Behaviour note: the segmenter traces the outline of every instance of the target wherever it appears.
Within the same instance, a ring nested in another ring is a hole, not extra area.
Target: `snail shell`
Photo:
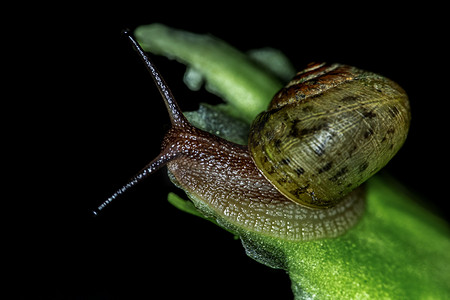
[[[348,66],[337,64],[315,64],[297,74],[292,81],[275,95],[267,111],[260,114],[252,124],[249,139],[249,147],[255,163],[265,176],[286,197],[299,204],[314,208],[334,207],[342,198],[382,168],[397,152],[405,141],[410,121],[408,97],[401,87],[392,81],[379,75]]]

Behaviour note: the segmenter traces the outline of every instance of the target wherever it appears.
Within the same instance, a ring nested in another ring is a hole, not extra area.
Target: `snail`
[[[216,219],[220,225],[237,232],[243,230],[287,240],[303,241],[340,236],[356,224],[363,214],[365,205],[365,192],[362,184],[385,165],[396,153],[405,141],[410,121],[409,105],[407,95],[399,85],[379,75],[341,64],[311,64],[297,75],[273,97],[268,109],[257,116],[251,127],[247,146],[236,144],[194,127],[184,116],[166,83],[151,61],[130,33],[125,33],[148,69],[160,92],[167,108],[172,125],[164,137],[160,154],[128,182],[98,207],[95,214],[130,188],[162,167],[167,166],[169,177],[175,185],[183,189],[198,209],[208,216]]]

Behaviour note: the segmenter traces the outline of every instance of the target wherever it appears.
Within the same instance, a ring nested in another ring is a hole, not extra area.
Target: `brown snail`
[[[172,124],[163,141],[160,155],[143,169],[125,185],[98,207],[98,212],[115,198],[166,164],[171,180],[185,191],[196,207],[208,216],[216,219],[218,223],[238,233],[248,231],[289,240],[308,240],[338,236],[357,223],[364,211],[364,190],[359,186],[388,162],[400,148],[405,140],[409,126],[410,118],[408,99],[404,91],[395,83],[381,76],[352,67],[338,64],[313,64],[303,71],[299,72],[289,84],[275,95],[267,111],[260,114],[252,124],[248,147],[232,143],[192,126],[180,110],[171,92],[157,70],[133,37],[128,34],[129,38],[148,68],[165,102]]]

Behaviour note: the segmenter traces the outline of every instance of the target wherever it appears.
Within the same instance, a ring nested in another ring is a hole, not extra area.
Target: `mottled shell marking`
[[[409,106],[406,94],[397,84],[381,76],[351,67],[335,64],[333,65],[316,65],[300,73],[274,97],[268,111],[259,115],[253,123],[249,139],[249,147],[256,164],[264,174],[277,188],[280,192],[295,202],[314,208],[334,206],[342,197],[361,184],[385,165],[401,147],[406,137],[410,121]]]

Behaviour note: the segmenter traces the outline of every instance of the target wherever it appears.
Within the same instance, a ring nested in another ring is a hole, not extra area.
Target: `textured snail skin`
[[[281,194],[263,175],[255,166],[247,147],[232,143],[193,127],[186,128],[182,131],[175,129],[170,130],[165,139],[163,147],[170,152],[180,153],[175,160],[170,161],[167,165],[170,176],[173,182],[184,190],[199,208],[208,215],[216,218],[219,223],[233,230],[244,230],[287,240],[294,240],[303,241],[337,236],[342,234],[357,223],[364,211],[364,190],[360,188],[350,193],[336,206],[326,209],[313,209],[299,205],[291,201]]]
[[[410,121],[409,103],[406,93],[395,83],[379,75],[348,66],[336,64],[316,64],[303,71],[298,73],[288,85],[275,95],[267,111],[259,115],[253,123],[250,132],[249,147],[257,166],[272,183],[287,197],[300,204],[312,207],[332,207],[341,200],[343,196],[357,187],[386,165],[403,144],[406,138]]]

